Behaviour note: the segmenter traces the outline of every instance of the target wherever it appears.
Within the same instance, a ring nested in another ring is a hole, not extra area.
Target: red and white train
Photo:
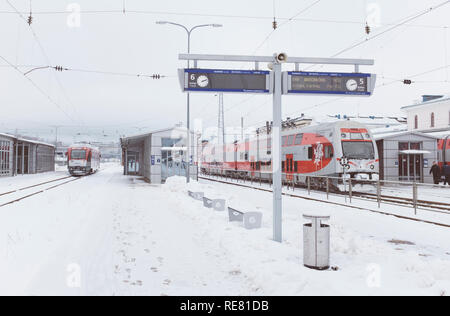
[[[379,158],[376,143],[369,129],[360,123],[348,121],[337,122],[317,125],[283,131],[282,136],[282,156],[283,180],[294,181],[298,183],[306,183],[308,177],[325,176],[343,178],[344,176],[363,181],[379,179]],[[223,146],[214,144],[208,144],[203,147],[201,171],[206,174],[235,175],[246,177],[261,177],[265,180],[269,180],[272,172],[271,149],[271,138],[266,135],[255,134],[244,142],[237,142]],[[345,173],[341,163],[341,157],[347,157],[350,166]],[[312,178],[314,186],[323,187],[325,180],[318,178]]]
[[[445,138],[438,141],[438,156],[439,164],[441,168],[446,165],[449,166],[450,164],[450,135]]]
[[[70,174],[79,176],[88,175],[92,174],[96,172],[100,169],[100,160],[101,156],[100,151],[97,147],[92,146],[88,144],[76,144],[69,147],[67,152],[68,164],[68,169]]]

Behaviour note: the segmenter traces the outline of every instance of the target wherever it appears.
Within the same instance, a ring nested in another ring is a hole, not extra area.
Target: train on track
[[[365,126],[359,123],[351,121],[342,121],[286,130],[282,132],[282,163],[283,181],[294,181],[300,184],[306,184],[308,177],[314,187],[323,188],[327,185],[324,177],[334,177],[333,184],[337,186],[344,177],[357,180],[362,183],[379,180],[379,158],[376,143],[369,129]],[[225,145],[207,144],[203,146],[201,158],[201,170],[203,174],[248,178],[256,178],[260,177],[265,181],[270,181],[272,172],[271,148],[272,144],[270,133],[258,132],[244,141]],[[349,161],[345,168],[341,163],[342,157]]]
[[[68,169],[70,174],[74,176],[81,176],[88,175],[92,174],[96,172],[100,169],[100,164],[101,154],[99,148],[93,146],[88,144],[76,144],[69,147],[67,152],[68,164]]]
[[[442,168],[445,166],[450,166],[450,135],[442,139],[441,138],[438,142],[438,159],[440,167]]]

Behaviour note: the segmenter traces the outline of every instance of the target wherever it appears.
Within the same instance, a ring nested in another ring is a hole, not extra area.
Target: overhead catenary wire
[[[31,16],[31,0],[30,1],[30,16],[27,20],[25,17],[9,0],[6,0],[7,4],[15,11],[22,20],[28,23],[29,29],[31,32],[34,39],[38,45],[39,48],[45,60],[48,65],[52,64],[40,40],[30,22]],[[56,74],[53,74],[54,78],[58,85],[67,102],[72,109],[76,116],[78,116],[82,124],[83,123],[84,123],[77,111],[77,107],[73,104],[70,98],[69,98],[65,88],[60,80]]]
[[[394,30],[425,15],[442,7],[450,3],[450,0],[447,0],[437,5],[422,11],[418,13],[408,17],[404,19],[400,22],[385,30],[372,36],[367,38],[366,40],[360,41],[346,48],[339,51],[335,54],[331,56],[332,58],[337,57],[341,55],[346,52],[347,52],[364,44],[385,34]]]
[[[259,50],[272,36],[278,29],[284,26],[292,21],[315,6],[323,0],[317,0],[301,10],[294,15],[290,18],[286,19],[283,23],[280,24],[269,33],[253,52],[252,55],[256,54]]]
[[[25,75],[21,70],[4,57],[0,55],[0,59],[2,60],[23,76],[28,81],[44,96],[54,105],[65,114],[65,115],[69,120],[74,122],[75,120],[65,111],[63,107],[50,96],[37,84],[30,78],[26,76]]]
[[[132,10],[126,9],[126,13],[154,15],[163,15],[186,16],[220,18],[235,19],[248,20],[250,24],[252,20],[273,20],[273,16],[260,16],[242,15],[220,14],[213,14],[199,13],[185,12],[163,11],[139,10]],[[321,19],[307,18],[301,18],[283,17],[277,16],[277,20],[282,21],[290,20],[293,21],[317,23],[346,24],[363,25],[367,24],[365,22],[348,20]],[[116,14],[123,13],[123,9],[118,10],[81,10],[79,14],[88,14],[92,15],[99,14],[105,15],[106,14]],[[32,15],[59,15],[68,14],[68,11],[34,11]],[[405,27],[426,28],[443,28],[446,26],[410,24],[411,25],[406,24]],[[0,14],[14,14],[18,12],[0,10]],[[395,25],[390,23],[379,25],[385,27]],[[19,12],[23,14],[27,14],[27,12]]]

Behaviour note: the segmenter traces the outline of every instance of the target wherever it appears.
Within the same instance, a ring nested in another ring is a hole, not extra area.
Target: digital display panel
[[[372,95],[371,86],[369,82],[372,74],[346,73],[329,73],[307,72],[288,72],[288,89],[287,93],[324,94],[360,95]]]
[[[196,91],[219,92],[260,93],[270,93],[269,79],[270,72],[266,71],[227,70],[217,70],[195,69],[184,69],[185,75],[184,91]]]

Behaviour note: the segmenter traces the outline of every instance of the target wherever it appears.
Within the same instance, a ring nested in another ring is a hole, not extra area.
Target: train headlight
[[[342,133],[344,134],[341,134],[341,136],[342,138],[346,138],[346,134]]]
[[[374,164],[373,166],[372,164],[370,167],[371,170],[374,170],[375,168]]]

